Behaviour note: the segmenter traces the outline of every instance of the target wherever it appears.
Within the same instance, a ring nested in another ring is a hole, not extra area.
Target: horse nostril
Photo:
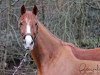
[[[33,40],[30,44],[31,46],[33,44]]]

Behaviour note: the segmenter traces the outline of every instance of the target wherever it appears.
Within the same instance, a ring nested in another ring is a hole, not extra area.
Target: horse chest
[[[71,63],[67,62],[68,61],[64,59],[66,58],[62,58],[60,59],[57,61],[55,61],[57,62],[49,65],[45,65],[45,67],[43,68],[41,73],[38,73],[38,75],[74,75],[74,73],[73,69],[74,71],[73,66]],[[63,59],[63,60],[62,61],[62,59]]]

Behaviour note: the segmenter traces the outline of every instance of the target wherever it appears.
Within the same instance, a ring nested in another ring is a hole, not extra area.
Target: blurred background
[[[12,75],[12,74],[23,58],[25,53],[25,51],[22,45],[22,41],[20,35],[20,31],[18,25],[18,21],[20,14],[20,7],[24,4],[27,8],[28,10],[32,10],[33,6],[36,5],[37,5],[39,11],[37,17],[38,15],[38,19],[56,36],[64,41],[69,42],[74,44],[78,47],[85,48],[91,48],[100,47],[100,1],[98,0],[0,0],[0,75]],[[22,66],[20,70],[18,71],[16,75],[35,75],[37,70],[36,69],[36,65],[34,64],[34,60],[32,60],[30,55],[28,55],[26,59],[26,61]]]

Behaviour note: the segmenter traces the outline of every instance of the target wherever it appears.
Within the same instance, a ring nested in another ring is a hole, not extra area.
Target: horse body
[[[97,75],[97,72],[99,71],[94,71],[94,72],[90,70],[97,69],[98,67],[96,66],[100,64],[100,62],[98,61],[94,61],[92,60],[96,60],[91,57],[95,55],[87,56],[84,55],[88,54],[88,55],[92,52],[88,53],[87,52],[87,50],[82,58],[75,56],[75,53],[73,51],[73,47],[75,46],[71,46],[71,45],[60,40],[55,38],[55,36],[49,34],[52,34],[49,32],[48,34],[44,32],[46,32],[49,31],[45,29],[43,25],[39,24],[40,33],[38,34],[37,41],[36,45],[35,45],[33,50],[32,51],[33,59],[37,60],[36,61],[36,63],[38,67],[38,75],[82,75],[80,74],[89,75]],[[80,56],[83,54],[76,54]],[[88,58],[90,60],[84,60]],[[78,52],[78,49],[76,48],[77,49],[76,52]],[[88,68],[89,70],[89,71],[87,70]],[[93,51],[92,54],[94,51],[93,49]],[[75,51],[75,47],[74,50]]]
[[[68,45],[72,48],[73,54],[79,59],[89,60],[93,60],[100,61],[100,48],[89,49],[85,49],[79,48],[71,44],[66,44]]]
[[[30,45],[32,41],[32,43],[33,49],[31,51],[32,56],[36,64],[38,69],[38,74],[36,75],[100,75],[100,57],[100,48],[96,49],[92,49],[88,51],[83,50],[82,52],[81,49],[76,47],[75,46],[68,43],[66,43],[59,39],[51,33],[45,28],[43,24],[40,23],[36,16],[36,12],[37,10],[36,6],[34,7],[32,12],[30,11],[26,11],[25,7],[23,6],[22,5],[21,12],[21,16],[19,22],[23,23],[21,27],[21,34],[23,34],[22,37],[24,37],[23,39],[27,36],[25,32],[26,27],[28,21],[28,25],[30,25],[31,31],[30,29],[31,33],[30,35],[28,32],[28,36],[34,41],[34,46],[32,40],[30,40],[29,40],[27,44]],[[27,21],[26,23],[26,19],[27,17]],[[38,24],[38,28],[36,28],[37,26]],[[36,39],[32,39],[34,38],[35,37]],[[24,23],[22,22],[23,20],[24,22]],[[28,40],[24,41],[27,42],[27,41]],[[27,47],[28,48],[31,46]]]

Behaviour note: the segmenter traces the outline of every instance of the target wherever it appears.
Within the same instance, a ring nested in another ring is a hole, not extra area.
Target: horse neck
[[[38,21],[38,33],[36,39],[35,45],[33,51],[32,50],[32,55],[39,69],[42,65],[43,66],[44,63],[45,65],[45,67],[47,63],[48,63],[57,57],[59,52],[58,50],[60,49],[58,49],[61,45],[60,40],[56,37],[50,32]]]

